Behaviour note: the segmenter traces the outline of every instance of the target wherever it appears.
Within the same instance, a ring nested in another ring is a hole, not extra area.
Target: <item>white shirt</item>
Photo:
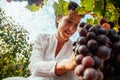
[[[56,35],[44,34],[40,34],[34,44],[33,50],[31,56],[30,61],[29,68],[32,74],[28,79],[33,80],[78,80],[74,77],[76,77],[74,73],[74,71],[68,72],[60,76],[56,76],[54,73],[56,63],[63,60],[67,60],[71,55],[73,51],[72,49],[73,45],[72,47],[72,42],[73,41],[69,40],[64,44],[62,48],[59,52],[59,53],[55,58],[55,53],[57,45],[57,41],[58,42],[55,36]]]

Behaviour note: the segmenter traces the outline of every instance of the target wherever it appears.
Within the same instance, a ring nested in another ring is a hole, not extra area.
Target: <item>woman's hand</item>
[[[77,65],[75,60],[75,56],[74,52],[73,52],[69,59],[66,59],[62,61],[57,63],[55,69],[55,74],[57,75],[61,75],[65,73],[66,72],[74,70],[74,69],[76,66]]]
[[[73,52],[69,59],[66,61],[64,65],[66,70],[69,71],[75,70],[74,69],[77,65],[75,60],[75,56],[74,52]]]

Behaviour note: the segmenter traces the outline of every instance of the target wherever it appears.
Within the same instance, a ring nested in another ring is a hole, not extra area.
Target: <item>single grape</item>
[[[82,60],[82,64],[86,67],[92,67],[96,64],[95,63],[94,59],[90,56],[85,56]]]
[[[85,78],[85,80],[97,80],[98,76],[98,72],[93,68],[86,68],[84,72],[83,78]]]
[[[105,60],[109,59],[111,54],[111,52],[110,48],[109,48],[106,46],[99,46],[98,51],[97,49],[97,54],[96,54],[100,59]]]
[[[85,69],[86,68],[82,65],[77,65],[77,66],[74,71],[77,77],[78,76],[82,76]]]
[[[77,65],[81,64],[82,60],[84,56],[82,54],[78,54],[76,57],[76,61]]]

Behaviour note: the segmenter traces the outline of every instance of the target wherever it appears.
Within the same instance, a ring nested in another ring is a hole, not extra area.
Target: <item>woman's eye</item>
[[[78,24],[75,24],[76,29],[78,26]]]
[[[72,21],[68,20],[68,24],[72,24]]]

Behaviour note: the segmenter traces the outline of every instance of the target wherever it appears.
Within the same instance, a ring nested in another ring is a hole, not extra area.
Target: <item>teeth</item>
[[[70,35],[72,35],[70,33],[66,31],[67,34]]]

